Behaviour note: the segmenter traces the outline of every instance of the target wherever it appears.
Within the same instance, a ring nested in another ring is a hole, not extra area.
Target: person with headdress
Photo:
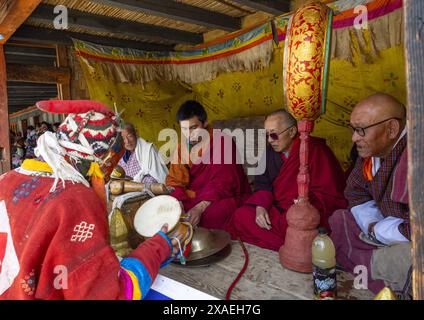
[[[171,240],[166,234],[167,226],[124,258],[120,262],[108,242],[108,226],[105,197],[105,183],[124,151],[123,141],[118,129],[119,119],[110,109],[98,102],[85,100],[77,101],[51,101],[38,102],[36,107],[46,112],[69,114],[59,128],[58,133],[46,132],[38,138],[35,152],[36,158],[24,160],[21,167],[0,176],[0,299],[141,299],[145,297],[161,266],[168,264],[174,256],[177,243],[176,239]]]
[[[233,238],[239,238],[243,241],[265,248],[277,251],[284,244],[287,227],[287,212],[298,197],[298,190],[297,177],[299,172],[300,160],[299,152],[300,148],[300,140],[295,119],[285,109],[280,109],[273,112],[266,117],[264,125],[267,134],[268,144],[258,168],[265,167],[265,172],[255,176],[253,195],[234,213],[232,222],[229,226],[229,230]],[[325,140],[317,137],[309,137],[309,170],[310,178],[309,199],[311,203],[320,213],[320,226],[329,228],[328,218],[337,209],[346,208],[347,204],[343,194],[343,190],[345,186],[345,178],[342,168],[331,150],[326,144]]]

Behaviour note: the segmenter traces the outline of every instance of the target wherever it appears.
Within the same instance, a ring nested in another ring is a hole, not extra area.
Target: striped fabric
[[[125,300],[140,300],[144,299],[147,295],[153,282],[152,275],[151,276],[152,270],[149,271],[143,263],[138,259],[129,257],[122,259],[120,263],[121,267],[119,273],[119,277],[124,280],[125,286]],[[160,268],[167,266],[174,258],[173,253],[172,255],[173,247],[171,241],[168,236],[159,230],[158,235],[165,239],[169,246],[171,251],[170,257],[161,264]]]
[[[148,292],[150,288],[152,283],[152,279],[149,273],[143,264],[138,260],[134,258],[124,258],[121,262],[120,274],[125,281],[126,293],[126,298],[129,300],[139,300],[144,299]]]
[[[392,216],[406,220],[399,228],[401,233],[410,240],[409,215],[409,208],[408,204],[402,203],[392,199],[394,180],[394,172],[403,153],[406,152],[407,136],[405,135],[386,158],[381,160],[381,167],[370,182],[364,175],[364,165],[367,159],[358,158],[355,167],[348,179],[345,191],[345,196],[349,203],[349,208],[362,204],[371,200],[375,200],[384,217]]]

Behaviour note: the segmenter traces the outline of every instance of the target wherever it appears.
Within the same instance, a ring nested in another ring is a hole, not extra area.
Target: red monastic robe
[[[209,164],[204,163],[196,164],[190,163],[189,165],[177,164],[171,164],[170,170],[166,180],[166,184],[175,188],[171,195],[183,203],[186,213],[197,204],[202,201],[210,201],[211,203],[203,213],[200,221],[199,226],[207,228],[220,229],[225,229],[229,222],[233,213],[252,192],[243,168],[241,164],[237,164],[236,159],[237,149],[234,141],[230,139],[231,144],[224,143],[224,138],[221,138],[221,148],[220,163],[216,163],[218,158],[217,154],[214,155],[214,140],[211,134],[210,147],[209,152],[202,157],[211,159]],[[231,163],[225,163],[225,152],[232,152]],[[179,146],[177,152],[181,155],[181,146]],[[226,149],[226,146],[231,147]]]
[[[287,225],[286,215],[287,211],[298,197],[297,177],[300,163],[299,157],[300,139],[296,138],[293,143],[288,158],[283,160],[277,176],[271,180],[266,176],[268,172],[264,173],[265,177],[261,177],[261,181],[269,181],[269,186],[261,190],[255,189],[254,194],[235,213],[229,230],[233,238],[239,237],[244,241],[265,248],[277,251],[284,242]],[[320,225],[329,229],[328,217],[337,209],[347,207],[347,203],[343,195],[345,184],[344,174],[338,161],[323,139],[310,137],[309,144],[309,161],[310,177],[309,200],[319,211],[321,216]],[[263,207],[268,211],[271,222],[271,230],[267,230],[260,227],[255,223],[257,206]]]
[[[131,299],[134,286],[128,287],[128,279],[123,278],[121,265],[109,243],[106,209],[93,189],[80,184],[73,184],[67,181],[63,189],[61,181],[54,192],[49,192],[53,182],[52,178],[26,175],[12,171],[0,177],[0,299]],[[166,238],[158,234],[141,245],[122,261],[127,261],[126,265],[135,264],[133,279],[137,285],[138,297],[144,297],[157,274],[161,264],[170,257],[170,244]]]

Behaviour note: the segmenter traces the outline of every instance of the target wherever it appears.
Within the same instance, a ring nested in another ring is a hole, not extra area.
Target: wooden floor
[[[249,264],[245,273],[232,292],[231,299],[236,300],[249,300],[253,299],[264,300],[304,300],[313,299],[312,275],[297,273],[283,268],[279,262],[278,253],[246,244],[249,255]],[[225,299],[226,291],[244,265],[244,255],[241,246],[237,241],[233,241],[231,254],[226,258],[208,267],[189,268],[178,265],[172,264],[161,270],[160,274],[221,299]],[[373,294],[367,290],[357,290],[353,288],[353,276],[342,271],[338,276],[338,299],[359,300],[369,300],[373,298]]]

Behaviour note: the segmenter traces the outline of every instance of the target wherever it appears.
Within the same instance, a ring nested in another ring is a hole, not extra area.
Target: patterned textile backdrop
[[[265,114],[283,106],[283,71],[284,43],[288,17],[275,18],[277,30],[274,34],[268,24],[242,34],[236,33],[227,37],[218,45],[172,55],[164,53],[150,54],[140,51],[109,48],[75,40],[76,54],[79,58],[88,86],[91,98],[105,103],[112,107],[116,104],[118,110],[126,109],[122,118],[135,124],[140,135],[160,146],[165,142],[157,142],[159,131],[164,128],[180,129],[174,117],[178,108],[186,99],[195,99],[201,102],[207,110],[210,121]],[[402,102],[406,102],[406,90],[404,70],[402,0],[341,0],[330,5],[334,11],[333,32],[327,106],[326,113],[317,120],[313,135],[324,137],[345,169],[349,164],[349,155],[352,144],[348,124],[351,110],[358,101],[375,92],[380,91],[392,94]],[[368,10],[364,14],[368,17],[366,29],[355,29],[354,24],[358,16],[352,4],[365,6]]]

